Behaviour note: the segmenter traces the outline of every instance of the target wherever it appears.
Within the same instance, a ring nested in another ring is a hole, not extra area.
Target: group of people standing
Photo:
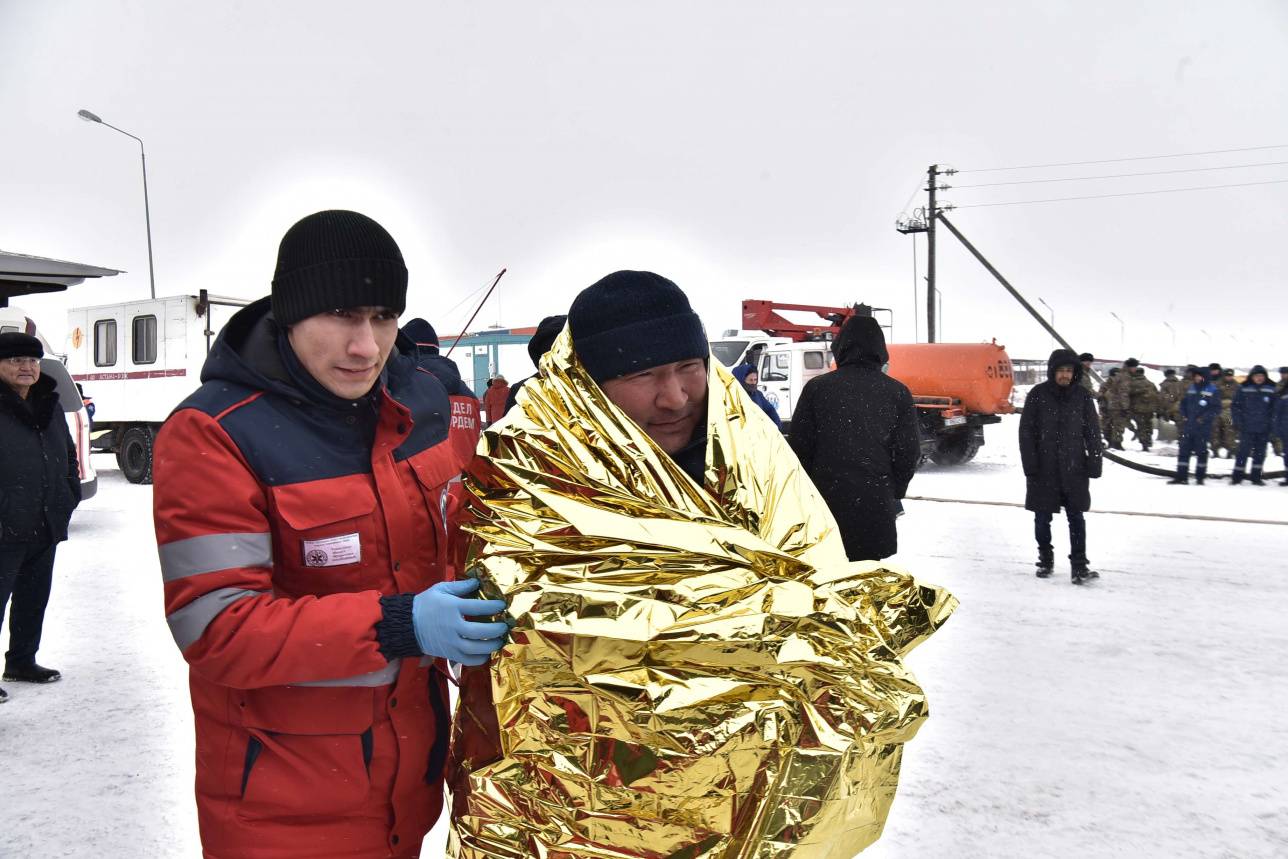
[[[1288,464],[1288,452],[1283,449],[1283,440],[1288,438],[1288,367],[1280,367],[1281,380],[1278,385],[1272,383],[1264,366],[1253,366],[1244,381],[1235,386],[1228,399],[1223,388],[1217,383],[1217,369],[1192,366],[1186,370],[1189,381],[1179,407],[1180,448],[1176,475],[1168,483],[1187,484],[1191,457],[1196,460],[1195,478],[1198,485],[1205,481],[1209,443],[1221,429],[1218,423],[1227,415],[1233,433],[1237,434],[1237,447],[1230,483],[1237,485],[1247,479],[1253,485],[1264,486],[1263,471],[1268,446],[1273,443]],[[1288,486],[1288,474],[1280,485]]]
[[[282,238],[270,295],[240,310],[221,331],[202,370],[203,385],[174,411],[157,437],[154,461],[154,514],[167,622],[189,668],[196,733],[196,796],[203,849],[209,856],[414,856],[441,809],[449,742],[448,664],[479,666],[508,641],[505,600],[483,598],[465,563],[470,496],[460,481],[467,470],[485,485],[489,472],[475,458],[483,422],[480,408],[424,319],[400,328],[409,275],[396,242],[378,223],[356,212],[326,211],[302,219]],[[564,332],[593,389],[574,394],[613,404],[605,421],[626,419],[700,488],[709,481],[707,445],[738,445],[738,438],[708,439],[709,348],[702,324],[677,285],[655,273],[622,271],[584,289],[565,316],[546,318],[529,350],[535,364]],[[806,386],[791,443],[837,517],[846,555],[852,559],[884,557],[895,552],[894,515],[918,459],[915,417],[908,389],[882,374],[886,346],[874,319],[854,319],[833,345],[839,370]],[[524,409],[531,378],[512,387],[494,378],[483,401],[491,432],[505,433],[504,409]],[[750,399],[742,423],[777,420],[749,372],[739,373]],[[836,412],[836,404],[860,389],[874,407],[852,415]],[[871,444],[856,451],[854,420],[864,424]],[[645,511],[665,500],[641,496],[631,508]],[[457,725],[458,741],[468,748],[473,725]],[[562,468],[578,469],[576,456],[561,454]],[[593,430],[608,445],[613,424]]]
[[[1114,367],[1096,392],[1104,438],[1110,449],[1123,450],[1123,434],[1130,427],[1143,451],[1150,451],[1154,438],[1154,420],[1175,423],[1180,444],[1177,476],[1169,482],[1181,484],[1188,482],[1190,459],[1196,460],[1195,480],[1204,483],[1209,455],[1235,459],[1231,482],[1261,485],[1267,446],[1272,446],[1276,454],[1284,455],[1283,439],[1288,438],[1288,406],[1282,402],[1288,394],[1288,366],[1280,367],[1278,384],[1272,382],[1264,365],[1253,366],[1241,383],[1233,370],[1214,363],[1204,366],[1190,365],[1181,376],[1172,368],[1165,368],[1163,382],[1156,387],[1145,375],[1138,359],[1130,358],[1120,367]],[[1095,390],[1089,374],[1094,357],[1085,352],[1079,356],[1083,369],[1082,384],[1089,392]]]

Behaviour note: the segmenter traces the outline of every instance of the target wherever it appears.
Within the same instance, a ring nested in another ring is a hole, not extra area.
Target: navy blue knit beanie
[[[431,346],[436,348],[440,345],[438,336],[432,324],[422,318],[414,318],[402,327],[402,332],[419,346]]]
[[[539,365],[540,360],[549,350],[565,326],[567,319],[567,315],[551,315],[541,320],[527,346],[528,353],[534,365]]]
[[[329,210],[307,216],[290,228],[281,241],[272,287],[271,305],[278,324],[288,326],[314,315],[334,309],[367,306],[388,308],[399,314],[405,309],[408,275],[400,250],[390,234],[379,224],[365,215],[346,210]]]
[[[568,321],[574,347],[580,361],[595,381],[600,382],[666,364],[709,356],[709,348],[701,320],[693,311],[685,294],[675,283],[655,273],[642,271],[618,271],[606,276],[580,293],[569,308]]]

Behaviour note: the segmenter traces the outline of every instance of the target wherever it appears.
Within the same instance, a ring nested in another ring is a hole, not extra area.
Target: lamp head
[[[101,118],[95,114],[85,109],[79,110],[77,115],[84,120],[102,124]]]

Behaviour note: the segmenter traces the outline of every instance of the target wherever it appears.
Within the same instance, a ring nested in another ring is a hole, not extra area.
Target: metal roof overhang
[[[66,261],[8,252],[0,250],[0,306],[7,306],[9,298],[22,295],[57,292],[81,283],[88,278],[110,277],[122,273],[118,270]]]

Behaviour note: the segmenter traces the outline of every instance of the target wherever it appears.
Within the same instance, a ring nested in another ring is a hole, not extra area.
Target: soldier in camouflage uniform
[[[1141,444],[1142,450],[1149,451],[1153,440],[1153,419],[1158,408],[1159,390],[1144,374],[1144,368],[1140,367],[1138,359],[1130,358],[1125,362],[1130,418],[1135,440]]]
[[[1181,401],[1184,397],[1189,385],[1188,381],[1177,376],[1176,371],[1172,368],[1167,368],[1164,372],[1165,378],[1159,387],[1159,405],[1157,414],[1159,419],[1180,423],[1179,406]]]
[[[1103,424],[1106,439],[1111,449],[1123,450],[1122,440],[1124,431],[1127,426],[1130,404],[1130,400],[1126,374],[1121,372],[1119,367],[1109,370],[1109,377],[1102,385],[1098,396],[1104,417]]]
[[[1237,435],[1233,424],[1232,409],[1233,399],[1239,388],[1232,369],[1222,370],[1218,365],[1214,368],[1210,368],[1210,380],[1217,389],[1221,398],[1221,412],[1213,423],[1211,442],[1213,457],[1219,457],[1221,448],[1226,449],[1226,459],[1232,458],[1237,446]]]
[[[1277,396],[1281,398],[1288,392],[1288,366],[1283,366],[1279,368],[1280,379],[1276,387]],[[1271,442],[1275,455],[1280,456],[1284,456],[1284,440],[1276,433],[1272,431]]]
[[[1082,366],[1082,372],[1079,377],[1080,383],[1092,396],[1098,398],[1094,382],[1092,378],[1094,357],[1093,353],[1085,352],[1079,355],[1079,360]],[[1102,408],[1101,421],[1103,427],[1103,410]]]

